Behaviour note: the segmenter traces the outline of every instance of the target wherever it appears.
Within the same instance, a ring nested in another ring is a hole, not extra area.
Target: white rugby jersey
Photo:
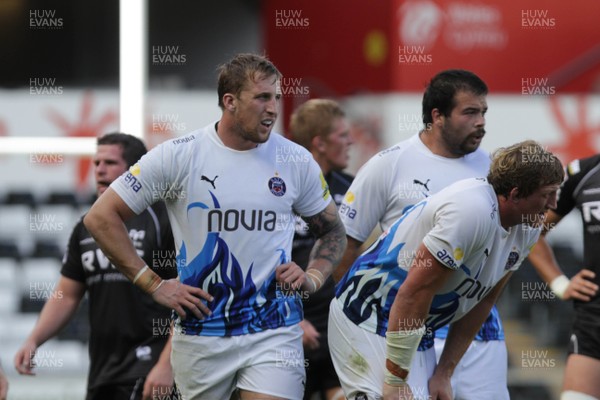
[[[294,212],[306,216],[312,216],[324,210],[331,200],[327,185],[317,164],[307,150],[273,132],[268,141],[251,150],[239,151],[226,147],[216,133],[215,123],[184,137],[168,141],[151,150],[135,165],[111,185],[133,211],[139,214],[158,199],[164,199],[168,211],[178,256],[178,271],[180,282],[203,289],[214,296],[214,301],[207,303],[213,314],[201,321],[189,313],[185,321],[178,321],[186,335],[235,336],[298,323],[302,318],[301,298],[275,281],[275,267],[289,261],[295,225]]]
[[[489,169],[490,157],[488,153],[480,148],[474,152],[455,159],[438,156],[430,151],[416,134],[410,138],[382,151],[373,157],[359,170],[340,207],[340,215],[348,235],[362,242],[366,240],[378,223],[385,232],[408,208],[430,195],[459,180],[477,177],[486,177]]]
[[[387,329],[389,313],[398,289],[404,280],[422,242],[434,257],[444,265],[454,270],[453,274],[434,297],[426,323],[427,327],[435,330],[462,317],[486,295],[509,272],[517,269],[539,237],[540,230],[524,225],[513,226],[507,231],[500,225],[497,199],[492,187],[483,178],[473,178],[460,181],[423,200],[410,209],[364,253],[356,261],[337,286],[336,296],[344,312],[353,322],[367,330],[384,336]],[[424,265],[411,268],[428,268]]]
[[[384,232],[409,208],[426,197],[435,193],[458,180],[476,177],[486,177],[488,172],[491,160],[489,154],[481,148],[460,158],[447,158],[434,154],[421,140],[418,133],[411,137],[379,153],[369,160],[358,173],[340,208],[340,215],[348,235],[362,242],[366,240],[378,223]],[[490,315],[476,335],[475,340],[501,340],[505,338],[498,312],[494,306]],[[436,331],[436,337],[446,337],[447,327]],[[424,349],[429,346],[424,343]]]

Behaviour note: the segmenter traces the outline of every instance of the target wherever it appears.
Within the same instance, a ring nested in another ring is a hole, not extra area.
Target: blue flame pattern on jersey
[[[405,243],[399,243],[391,248],[396,231],[404,219],[411,213],[421,209],[428,202],[424,200],[408,210],[395,224],[391,226],[387,234],[383,236],[364,253],[358,258],[336,287],[336,298],[343,298],[342,310],[349,319],[358,325],[368,320],[376,312],[376,333],[381,336],[385,336],[387,330],[390,310],[399,288],[406,278],[408,272],[398,266],[398,255]],[[431,310],[433,314],[426,322],[426,326],[430,328],[432,322],[451,318],[458,306],[458,296],[453,294],[434,297],[434,304]],[[418,347],[420,351],[433,347],[434,329],[427,329]]]
[[[499,340],[504,340],[504,333],[500,317],[495,304],[490,313],[483,324],[481,328],[475,335],[474,340],[480,341]],[[446,311],[442,311],[443,307],[439,307],[435,310],[440,314],[435,319],[435,338],[445,339],[448,334],[449,327],[446,323],[439,327],[439,324],[444,317],[449,312],[453,313],[451,304],[445,305]],[[470,270],[463,264],[459,267],[469,276],[471,276]],[[483,268],[480,265],[480,268],[475,276],[475,280],[478,278]],[[458,306],[458,297],[456,300]]]
[[[361,262],[364,262],[363,266],[375,264],[376,268],[364,268],[352,276],[345,275],[336,288],[336,296],[339,297],[342,293],[347,292],[342,308],[349,319],[358,325],[370,318],[375,308],[377,316],[377,335],[385,336],[388,325],[388,315],[401,282],[406,278],[407,272],[399,268],[396,264],[384,261],[389,259],[396,260],[399,252],[404,244],[400,244],[389,252],[380,252],[380,249],[389,247],[389,241],[393,240],[393,235],[388,235],[385,239],[378,242],[361,257]],[[418,348],[419,352],[433,347],[433,330],[428,330],[422,338]],[[379,299],[372,295],[381,290],[382,287],[388,295]],[[367,284],[360,285],[360,281],[368,276]],[[392,268],[402,278],[398,279],[391,272]],[[380,304],[382,300],[386,300],[384,304]]]
[[[420,210],[428,201],[423,200],[411,208],[384,234],[365,252],[355,260],[349,271],[345,274],[336,287],[336,298],[345,297],[342,306],[342,310],[350,320],[359,325],[370,318],[373,311],[376,311],[376,333],[384,337],[387,329],[389,312],[399,287],[406,277],[408,272],[398,267],[397,261],[399,252],[405,243],[399,243],[394,248],[390,248],[394,239],[395,234],[398,228],[407,217],[416,210]]]
[[[374,311],[377,316],[377,334],[385,336],[388,320],[387,315],[399,286],[406,276],[406,271],[402,270],[393,262],[388,260],[396,260],[403,243],[388,252],[380,250],[388,248],[390,243],[393,239],[393,234],[389,234],[384,239],[379,241],[370,249],[358,258],[350,272],[345,275],[336,287],[336,297],[346,294],[342,307],[343,311],[352,321],[358,325],[370,318]],[[397,270],[394,274],[392,270]]]
[[[434,296],[429,312],[429,316],[426,323],[427,326],[435,330],[449,323],[457,310],[459,305],[459,296],[455,292],[452,292],[441,295]]]
[[[183,241],[177,260],[180,281],[191,286],[200,288],[214,296],[214,301],[205,303],[213,314],[202,320],[198,319],[186,309],[187,319],[178,321],[184,334],[191,335],[220,336],[233,336],[257,332],[297,323],[303,319],[301,299],[297,296],[284,293],[279,289],[275,279],[274,270],[258,290],[252,278],[253,263],[250,265],[244,277],[244,270],[227,244],[220,236],[219,232],[209,232],[202,249],[198,255],[188,263],[186,245]],[[210,207],[200,201],[188,205],[188,211],[193,208],[209,209]],[[284,249],[278,249],[280,253],[280,263],[285,262],[287,258]],[[210,191],[215,208],[220,208],[218,200]]]
[[[505,340],[504,332],[498,310],[497,309],[495,304],[481,328],[477,333],[474,340],[480,341],[501,340]],[[449,326],[445,325],[435,331],[435,338],[446,338],[448,333]]]

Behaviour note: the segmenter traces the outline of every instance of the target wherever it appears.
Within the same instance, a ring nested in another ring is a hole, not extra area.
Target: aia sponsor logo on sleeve
[[[133,191],[137,193],[142,187],[141,183],[139,181],[131,172],[127,172],[124,176],[124,180]]]

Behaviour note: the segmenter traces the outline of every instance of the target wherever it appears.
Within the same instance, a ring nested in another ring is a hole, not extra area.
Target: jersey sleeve
[[[332,197],[327,183],[318,164],[314,160],[311,155],[309,162],[296,164],[300,167],[298,176],[300,184],[299,191],[299,195],[293,206],[294,210],[300,215],[306,217],[310,217],[315,215],[324,210],[332,200]]]
[[[434,227],[424,236],[423,243],[432,255],[443,265],[454,270],[459,269],[466,255],[483,249],[485,244],[488,240],[494,223],[491,210],[466,196],[455,196],[441,205],[434,213]]]
[[[185,157],[177,157],[175,145],[170,141],[166,141],[151,150],[146,154],[133,166],[111,184],[111,188],[121,197],[130,208],[138,215],[151,205],[160,200],[168,196],[169,192],[181,190],[182,186],[178,179],[180,179],[177,172],[184,170],[177,165],[177,160]],[[176,198],[178,195],[171,195],[170,198]]]
[[[388,158],[378,154],[368,161],[358,172],[346,194],[339,209],[339,213],[346,230],[347,235],[361,242],[366,240],[385,214],[392,187],[390,180],[391,166]]]
[[[63,257],[61,271],[61,275],[79,282],[85,283],[86,279],[81,260],[81,253],[79,243],[79,237],[78,233],[83,227],[82,220],[80,220],[74,228],[70,236],[66,251]]]

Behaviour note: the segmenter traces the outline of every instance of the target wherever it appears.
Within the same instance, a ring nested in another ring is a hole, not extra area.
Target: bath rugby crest
[[[284,195],[286,191],[286,187],[285,183],[283,179],[277,176],[270,178],[268,184],[270,190],[272,194],[278,197],[280,197]]]

